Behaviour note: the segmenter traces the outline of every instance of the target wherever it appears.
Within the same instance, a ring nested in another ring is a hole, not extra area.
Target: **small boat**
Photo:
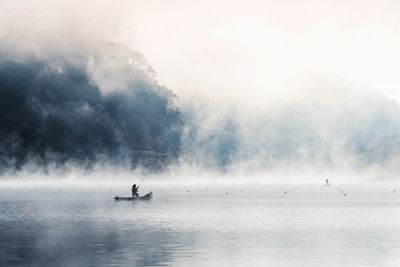
[[[122,197],[116,196],[114,199],[118,201],[119,200],[138,201],[136,200],[151,200],[153,195],[153,193],[151,192],[143,196],[137,197]]]

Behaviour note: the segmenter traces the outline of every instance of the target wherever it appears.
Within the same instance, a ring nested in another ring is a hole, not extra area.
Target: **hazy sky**
[[[194,1],[190,0],[80,1],[60,1],[40,0],[22,1],[0,0],[0,36],[3,42],[8,39],[23,40],[22,47],[37,42],[51,42],[60,38],[75,39],[105,39],[124,42],[130,47],[143,53],[158,73],[160,81],[175,90],[184,100],[195,95],[229,97],[236,101],[262,106],[267,99],[271,100],[285,99],[303,94],[306,86],[315,79],[327,78],[349,81],[362,87],[377,89],[400,101],[400,78],[399,74],[400,48],[400,2],[388,0],[372,1],[362,0],[336,0],[332,1],[290,0],[271,1],[251,0],[242,1],[212,0]]]
[[[390,97],[400,100],[400,78],[399,74],[400,50],[400,2],[387,0],[381,1],[352,0],[316,1],[301,0],[263,1],[253,0],[226,1],[149,0],[136,1],[129,16],[123,24],[122,34],[119,38],[136,49],[144,53],[157,70],[161,81],[183,94],[197,92],[220,95],[225,94],[237,95],[238,99],[249,98],[255,101],[266,98],[285,97],[299,93],[302,84],[320,76],[325,77],[343,79],[370,88],[381,90]]]

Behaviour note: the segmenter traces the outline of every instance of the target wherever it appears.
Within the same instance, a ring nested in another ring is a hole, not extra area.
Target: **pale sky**
[[[22,50],[36,38],[51,42],[56,38],[78,39],[82,37],[89,39],[97,38],[123,42],[133,49],[142,53],[158,73],[160,82],[167,85],[185,99],[200,95],[209,98],[231,97],[233,101],[243,101],[248,104],[263,105],[266,100],[286,99],[304,93],[302,88],[311,81],[325,77],[352,82],[362,87],[375,89],[400,102],[400,2],[393,0],[281,0],[277,1],[245,0],[204,0],[200,1],[186,0],[96,0],[81,1],[73,0],[34,0],[26,1],[0,0],[0,38],[3,42],[11,38],[17,38],[12,47],[20,42]]]
[[[124,21],[118,39],[144,54],[157,71],[161,82],[165,83],[183,96],[193,94],[230,95],[239,99],[250,98],[254,101],[269,97],[281,96],[286,97],[298,93],[303,82],[320,76],[341,79],[384,92],[387,96],[400,100],[400,2],[387,0],[372,1],[350,0],[314,1],[304,0],[258,1],[260,0],[232,1],[145,0],[147,1],[135,1]]]

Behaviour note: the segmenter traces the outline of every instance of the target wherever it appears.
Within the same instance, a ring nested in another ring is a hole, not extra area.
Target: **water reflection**
[[[237,198],[232,188],[228,197],[225,189],[199,193],[192,189],[190,195],[185,191],[159,193],[157,198],[150,202],[137,203],[112,201],[112,194],[108,193],[46,192],[1,192],[0,203],[0,266],[192,266],[382,266],[399,266],[400,244],[400,220],[397,215],[400,205],[398,196],[376,198],[370,188],[360,191],[348,189],[352,198],[344,200],[334,189],[312,190],[300,189],[292,195],[282,197],[281,189],[268,189]]]
[[[171,262],[173,251],[184,251],[181,246],[191,244],[190,240],[185,240],[180,234],[170,230],[166,231],[152,227],[146,227],[141,223],[138,228],[133,221],[125,220],[122,224],[106,215],[100,220],[98,216],[103,210],[96,210],[95,206],[90,207],[87,202],[77,206],[75,200],[70,203],[60,203],[60,209],[52,210],[57,205],[40,202],[0,202],[1,215],[0,226],[0,266],[92,266],[111,265],[120,266],[124,265],[137,266],[166,266]],[[38,204],[44,205],[39,208]]]

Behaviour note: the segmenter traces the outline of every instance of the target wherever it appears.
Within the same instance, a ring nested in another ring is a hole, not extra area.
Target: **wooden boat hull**
[[[121,200],[132,201],[136,201],[151,200],[152,198],[152,194],[153,196],[152,192],[149,193],[143,196],[137,197],[122,197],[116,196],[114,199],[118,201]]]

